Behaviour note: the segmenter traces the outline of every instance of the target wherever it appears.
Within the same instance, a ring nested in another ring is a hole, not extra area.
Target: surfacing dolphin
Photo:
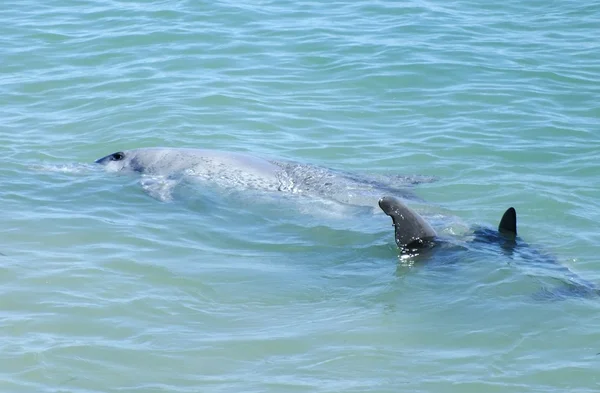
[[[479,243],[498,245],[503,252],[513,260],[520,259],[543,266],[547,270],[555,271],[554,278],[560,281],[563,285],[560,289],[550,291],[545,289],[536,296],[556,299],[572,296],[588,297],[593,296],[600,296],[600,289],[593,283],[583,279],[558,262],[555,258],[536,249],[523,242],[517,234],[517,217],[515,208],[511,207],[505,211],[496,229],[481,227],[476,228],[473,232],[472,244]],[[415,211],[407,206],[402,200],[392,196],[384,196],[378,202],[379,206],[384,213],[391,217],[394,228],[395,241],[403,256],[411,257],[422,256],[426,257],[436,249],[452,248],[456,249],[458,246],[450,244],[446,240],[439,237],[436,232],[427,221]]]
[[[137,172],[144,175],[175,179],[184,177],[207,181],[221,187],[241,189],[251,189],[313,195],[325,197],[350,205],[375,206],[379,197],[385,193],[392,193],[409,198],[417,198],[405,188],[418,182],[433,181],[426,177],[378,176],[361,175],[283,160],[269,160],[242,153],[205,149],[183,148],[140,148],[113,153],[94,161],[112,172]]]

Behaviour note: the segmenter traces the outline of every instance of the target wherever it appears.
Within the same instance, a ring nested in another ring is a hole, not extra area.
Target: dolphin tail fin
[[[411,248],[420,248],[428,246],[437,235],[434,229],[417,213],[404,204],[400,199],[389,196],[385,196],[380,199],[378,203],[383,212],[392,218],[393,225],[395,228],[395,240],[398,247],[402,249]]]
[[[498,232],[509,237],[516,238],[517,234],[517,220],[516,211],[512,206],[506,210],[501,219],[498,228]]]

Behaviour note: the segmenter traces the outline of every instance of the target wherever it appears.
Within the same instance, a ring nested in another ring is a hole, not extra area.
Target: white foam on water
[[[97,170],[97,168],[90,164],[75,163],[61,164],[56,164],[43,163],[39,164],[35,164],[28,167],[34,171],[45,172],[53,172],[69,174],[81,174],[88,173],[92,171]]]

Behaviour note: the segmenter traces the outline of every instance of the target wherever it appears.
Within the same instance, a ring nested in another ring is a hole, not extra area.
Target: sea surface
[[[4,0],[0,8],[0,392],[458,392],[598,392],[600,388],[600,296],[552,296],[569,279],[559,265],[594,285],[600,285],[600,3],[596,1],[441,1],[276,1]],[[419,176],[432,181],[408,187],[418,197],[408,203],[430,220],[439,234],[457,247],[416,261],[399,256],[390,219],[375,207],[348,206],[312,196],[170,184],[170,198],[160,198],[141,176],[105,172],[93,160],[120,150],[153,146],[190,147],[235,151],[373,176]],[[517,209],[520,238],[552,262],[512,257],[501,249],[467,242],[474,225],[495,227],[506,207]]]

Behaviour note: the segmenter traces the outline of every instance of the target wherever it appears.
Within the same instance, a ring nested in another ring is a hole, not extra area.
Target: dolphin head
[[[96,160],[95,163],[103,166],[107,171],[112,172],[130,171],[143,173],[150,172],[154,165],[160,158],[159,151],[152,149],[134,149],[128,150],[118,151]]]
[[[103,166],[107,171],[114,172],[136,172],[149,175],[173,175],[178,173],[187,168],[196,164],[198,159],[185,154],[181,149],[159,148],[140,148],[136,149],[126,150],[116,152],[96,160],[95,163]]]
[[[434,229],[417,213],[404,204],[402,201],[397,198],[389,196],[384,196],[379,201],[379,206],[383,212],[392,218],[393,225],[395,228],[395,241],[399,248],[403,250],[411,250],[431,247],[437,235]]]
[[[106,170],[113,172],[117,172],[125,170],[130,169],[132,159],[134,155],[129,151],[119,151],[96,160],[95,163],[104,166]]]

